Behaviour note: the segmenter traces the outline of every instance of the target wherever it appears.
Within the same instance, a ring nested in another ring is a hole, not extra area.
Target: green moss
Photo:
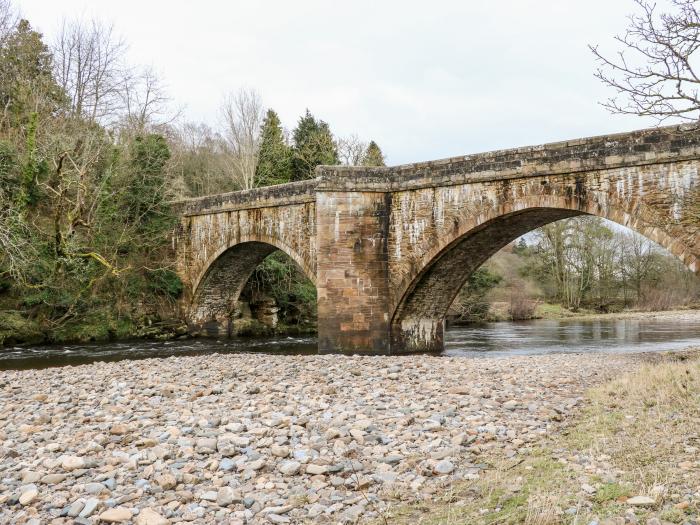
[[[234,321],[234,331],[236,335],[246,337],[255,337],[273,335],[276,330],[268,326],[255,319],[239,319]]]
[[[617,500],[619,497],[630,496],[631,492],[629,487],[624,486],[617,483],[606,483],[599,487],[598,488],[594,498],[597,503],[604,503]]]
[[[73,322],[69,322],[51,331],[49,335],[51,340],[58,343],[104,341],[122,338],[137,337],[138,327],[131,319],[118,317],[110,310],[106,308],[95,311],[89,315]]]
[[[36,344],[45,341],[45,336],[38,323],[32,320],[25,318],[20,312],[8,310],[0,311],[0,346],[7,344],[17,343]]]
[[[689,510],[685,511],[676,508],[664,509],[660,514],[659,518],[663,521],[674,523],[683,523],[687,516],[693,512]]]

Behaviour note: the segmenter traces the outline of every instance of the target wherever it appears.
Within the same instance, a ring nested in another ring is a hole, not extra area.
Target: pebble
[[[596,493],[597,492],[596,488],[588,484],[585,483],[581,485],[581,489],[586,493],[591,495]]]
[[[313,475],[317,475],[324,474],[328,472],[328,467],[325,465],[310,464],[306,466],[306,472],[309,474]]]
[[[445,356],[298,356],[247,354],[214,355],[97,363],[72,367],[0,372],[0,499],[0,523],[25,523],[36,518],[41,524],[71,518],[78,523],[129,523],[155,525],[187,523],[351,523],[380,517],[399,494],[429,501],[455,481],[479,478],[481,453],[515,456],[555,430],[575,408],[585,389],[628,367],[624,356],[584,355],[519,356],[476,360]],[[35,399],[32,393],[46,391],[52,395]]]
[[[84,491],[88,494],[93,494],[97,495],[106,490],[106,488],[102,483],[90,482],[91,483],[87,483],[84,487]]]
[[[290,523],[290,518],[286,516],[282,516],[275,514],[267,514],[266,516],[268,521],[272,523]]]
[[[177,481],[174,475],[170,473],[165,473],[156,477],[155,481],[162,489],[167,490],[175,488],[177,484]]]
[[[22,483],[25,484],[29,484],[38,482],[41,478],[42,477],[40,473],[39,472],[31,471],[25,471],[22,477]]]
[[[235,502],[240,502],[241,500],[240,495],[239,497],[233,488],[227,486],[219,489],[216,496],[216,503],[220,506],[225,507],[230,505]]]
[[[80,517],[85,518],[89,517],[93,514],[100,502],[97,498],[91,498],[86,501],[84,506],[78,515]]]
[[[639,495],[630,498],[625,502],[629,505],[646,507],[647,506],[652,506],[656,504],[656,500],[647,496]]]
[[[25,491],[20,495],[19,502],[22,506],[26,506],[33,502],[37,498],[39,493],[36,487],[32,487]]]
[[[284,446],[272,445],[270,449],[271,454],[276,457],[285,458],[289,456],[290,451],[288,447]]]
[[[86,502],[82,498],[73,502],[69,507],[66,514],[70,517],[77,517],[84,507]]]
[[[297,474],[299,471],[302,464],[297,461],[286,461],[282,463],[278,467],[281,473],[286,476],[291,476]]]
[[[40,479],[41,483],[49,485],[57,484],[62,482],[68,477],[64,474],[47,474]]]
[[[118,523],[130,521],[132,517],[132,513],[129,509],[122,507],[114,507],[106,510],[99,515],[99,520],[109,523]]]
[[[207,492],[203,492],[200,496],[200,499],[206,501],[210,501],[212,502],[217,501],[218,493],[215,491],[205,491]]]
[[[63,460],[61,464],[64,470],[69,471],[73,471],[79,469],[85,468],[85,462],[83,458],[74,456],[66,456]]]
[[[442,460],[436,464],[434,469],[436,473],[441,474],[450,474],[455,468],[454,464],[450,461],[446,460]]]
[[[148,508],[141,509],[139,513],[134,520],[135,525],[168,525],[169,520],[164,517],[153,509],[146,507]]]

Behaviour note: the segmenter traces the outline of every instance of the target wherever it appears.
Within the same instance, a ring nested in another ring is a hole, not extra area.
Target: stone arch
[[[266,237],[257,236],[253,238],[243,238],[238,242],[221,248],[209,258],[202,271],[193,284],[193,293],[188,316],[188,323],[191,332],[215,336],[231,335],[230,314],[244,287],[257,266],[267,257],[277,251],[282,251],[299,266],[312,283],[316,284],[316,275],[302,257],[278,240]]]
[[[677,257],[693,272],[700,274],[699,258],[672,233],[655,225],[664,223],[653,209],[638,199],[625,200],[607,192],[602,194],[578,193],[572,185],[550,185],[545,193],[519,195],[515,201],[504,200],[507,204],[486,206],[477,213],[458,218],[450,235],[433,237],[434,242],[424,250],[414,270],[404,277],[395,289],[393,313],[391,319],[391,346],[406,351],[434,351],[442,349],[444,319],[448,309],[462,286],[469,276],[499,250],[522,235],[537,228],[561,219],[583,215],[602,217],[634,230],[660,245]]]

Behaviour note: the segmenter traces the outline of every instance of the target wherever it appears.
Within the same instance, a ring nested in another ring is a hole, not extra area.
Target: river
[[[681,319],[667,318],[568,320],[544,320],[489,323],[482,325],[451,327],[446,331],[444,356],[489,357],[559,353],[667,351],[700,344],[700,315]],[[256,352],[294,354],[312,354],[316,352],[316,339],[312,337],[273,337],[269,338],[241,338],[228,340],[190,339],[175,341],[151,341],[137,340],[116,342],[25,347],[8,347],[0,350],[0,370],[19,369],[33,369],[128,359],[221,353]]]

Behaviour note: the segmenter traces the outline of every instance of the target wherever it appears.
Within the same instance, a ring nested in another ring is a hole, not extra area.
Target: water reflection
[[[464,327],[450,327],[446,333],[445,356],[494,356],[560,353],[660,351],[678,349],[693,345],[700,345],[700,320],[625,320],[600,320],[504,322]],[[0,369],[27,369],[82,364],[98,361],[108,361],[189,355],[205,355],[213,353],[243,353],[316,354],[316,339],[312,337],[275,337],[271,338],[245,338],[226,340],[203,339],[159,342],[153,341],[127,341],[108,343],[5,348],[0,350]]]
[[[567,321],[541,320],[522,322],[491,323],[479,326],[451,327],[446,335],[445,355],[517,355],[557,353],[662,351],[683,348],[687,346],[700,344],[700,321],[695,321],[621,319],[617,320],[585,320]]]

